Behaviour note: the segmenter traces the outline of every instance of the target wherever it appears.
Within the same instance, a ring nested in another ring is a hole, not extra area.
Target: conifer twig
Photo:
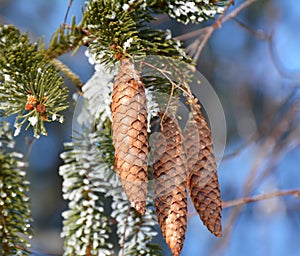
[[[80,79],[78,75],[74,73],[71,69],[62,62],[60,60],[56,59],[51,59],[51,63],[60,71],[69,78],[80,91],[81,93],[81,89],[83,85],[83,84]]]

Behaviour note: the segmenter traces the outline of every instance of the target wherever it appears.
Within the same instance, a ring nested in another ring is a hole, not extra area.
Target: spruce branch
[[[113,188],[107,194],[107,196],[112,196],[113,203],[112,204],[112,212],[111,216],[117,221],[117,233],[119,237],[119,243],[121,247],[119,252],[119,256],[124,255],[133,256],[137,255],[148,256],[161,256],[162,252],[160,246],[156,244],[151,243],[152,239],[157,236],[157,232],[155,228],[157,224],[157,220],[154,208],[152,199],[148,198],[147,201],[147,212],[143,215],[139,214],[132,206],[128,210],[129,202],[125,193],[122,188],[121,184],[116,174],[114,178],[113,176],[109,181]]]
[[[191,62],[190,58],[184,54],[184,52],[179,41],[173,40],[168,32],[164,31],[151,29],[149,26],[153,13],[152,7],[155,6],[156,1],[151,1],[147,2],[141,1],[135,1],[132,5],[124,1],[108,1],[102,0],[88,2],[85,11],[81,24],[88,32],[87,40],[91,53],[95,54],[98,61],[106,66],[110,66],[119,61],[119,59],[128,57],[136,60],[140,60],[144,58],[148,55],[156,55],[173,57],[187,62]]]
[[[81,90],[83,85],[83,84],[80,79],[78,75],[73,72],[70,68],[63,63],[57,59],[52,59],[51,62],[55,67],[70,79],[79,90]]]
[[[12,26],[2,25],[0,28],[0,65],[1,69],[0,74],[0,102],[2,102],[0,108],[5,116],[16,115],[15,123],[16,133],[17,136],[24,124],[26,130],[32,126],[35,137],[39,137],[40,134],[47,135],[47,133],[44,122],[49,122],[57,120],[63,123],[63,117],[60,112],[68,107],[67,101],[67,88],[62,88],[63,80],[55,68],[45,57],[44,51],[40,42],[30,44],[27,34],[22,35],[19,31]]]
[[[104,1],[91,1],[87,4],[82,23],[88,30],[90,34],[88,37],[89,41],[89,48],[92,54],[96,54],[96,59],[99,59],[104,65],[109,66],[116,62],[125,54],[125,49],[127,54],[133,53],[136,55],[144,55],[144,50],[141,44],[141,40],[138,36],[137,24],[128,11],[124,10],[119,2],[119,1]],[[130,48],[125,46],[130,43]]]
[[[66,151],[61,156],[65,163],[60,169],[60,175],[64,178],[63,187],[64,199],[69,200],[69,209],[63,213],[64,221],[64,225],[62,235],[65,239],[64,247],[65,249],[64,255],[112,255],[112,244],[108,242],[110,233],[109,220],[104,211],[103,193],[106,193],[104,178],[110,170],[105,163],[103,163],[101,155],[97,146],[98,139],[98,135],[86,129],[83,134],[81,134],[70,143],[65,143]]]
[[[185,2],[187,1],[182,1],[166,0],[168,1],[163,1],[165,6],[164,11],[169,14],[170,17],[175,19],[180,22],[185,24],[192,23],[200,23],[213,17],[217,14],[224,13],[224,7],[231,1],[225,0],[196,0]],[[160,7],[161,9],[161,4]]]
[[[12,147],[12,137],[8,123],[0,121],[0,135],[1,133],[0,143],[2,146],[0,152],[0,255],[30,255],[29,247],[31,246],[28,241],[32,236],[31,220],[31,212],[27,193],[29,189],[29,183],[25,178],[26,173],[23,168],[27,165],[22,160],[22,154],[15,152],[7,152],[7,147]]]
[[[71,25],[62,24],[52,36],[50,41],[50,45],[49,47],[45,52],[46,56],[50,59],[54,59],[73,50],[74,50],[74,53],[78,50],[80,46],[85,45],[85,39],[87,35],[87,31],[79,24],[77,26],[75,17],[73,15]]]
[[[154,227],[157,223],[153,206],[148,200],[147,211],[143,217],[131,207],[128,214],[128,207],[129,203],[126,194],[122,191],[122,187],[117,175],[112,170],[113,156],[112,139],[109,133],[111,130],[103,130],[100,132],[92,132],[87,130],[84,134],[79,135],[72,143],[66,143],[66,151],[62,154],[65,164],[60,169],[60,173],[64,179],[63,186],[64,198],[70,200],[69,209],[63,213],[64,221],[64,226],[62,236],[65,237],[65,255],[84,255],[89,250],[90,255],[99,255],[100,251],[106,255],[112,255],[112,247],[108,241],[110,229],[108,217],[104,211],[97,212],[101,217],[97,219],[93,218],[95,211],[90,210],[96,207],[96,203],[87,203],[96,200],[96,194],[98,197],[97,203],[103,207],[104,196],[113,198],[111,217],[117,221],[117,232],[120,238],[120,245],[124,244],[123,248],[125,255],[161,255],[160,247],[150,243],[157,234]],[[101,234],[101,243],[95,243],[93,233]],[[128,215],[128,221],[126,227],[123,225]],[[92,223],[88,225],[86,219],[91,220]],[[97,225],[97,221],[102,221],[100,226]],[[91,199],[85,197],[86,194],[90,195]],[[97,244],[97,247],[89,247],[95,244]],[[84,205],[89,208],[87,210]]]

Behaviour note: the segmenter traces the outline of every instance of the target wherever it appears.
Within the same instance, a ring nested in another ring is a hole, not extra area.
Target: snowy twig
[[[199,57],[204,48],[207,43],[207,42],[217,28],[221,27],[221,25],[231,19],[233,19],[243,10],[249,6],[257,0],[247,0],[228,14],[226,15],[227,10],[229,9],[230,5],[226,8],[224,12],[211,26],[203,28],[199,30],[195,31],[179,36],[174,39],[179,40],[184,40],[195,37],[195,36],[199,36],[199,38],[195,40],[195,42],[191,44],[191,45],[187,47],[187,52],[190,52],[193,56],[193,60],[198,60]],[[233,1],[230,1],[230,4],[233,4]]]

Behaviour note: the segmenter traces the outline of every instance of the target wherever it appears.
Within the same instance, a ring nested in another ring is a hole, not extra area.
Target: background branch
[[[292,190],[276,191],[260,195],[249,197],[244,197],[242,198],[229,201],[223,202],[223,208],[226,208],[233,207],[249,203],[269,199],[276,197],[286,196],[288,195],[292,195],[296,197],[299,197],[300,195],[300,189],[294,189]]]

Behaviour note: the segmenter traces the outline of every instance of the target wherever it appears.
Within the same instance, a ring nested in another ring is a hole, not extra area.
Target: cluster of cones
[[[152,148],[153,156],[154,200],[160,228],[167,243],[174,256],[179,256],[183,246],[186,231],[187,219],[187,187],[193,203],[204,225],[217,237],[222,236],[221,218],[222,204],[218,180],[217,171],[210,130],[201,113],[199,103],[190,96],[187,100],[192,112],[183,133],[174,115],[168,114],[161,118],[161,125],[160,138],[156,139]],[[146,212],[146,203],[148,179],[148,153],[147,112],[145,89],[140,75],[131,60],[127,58],[121,60],[121,67],[115,80],[112,98],[112,122],[113,140],[115,151],[115,168],[118,172],[124,190],[136,210],[142,214]]]

